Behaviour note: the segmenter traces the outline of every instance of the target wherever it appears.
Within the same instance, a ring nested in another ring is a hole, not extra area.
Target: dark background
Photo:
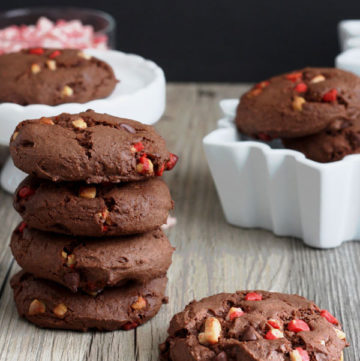
[[[221,82],[257,81],[274,74],[309,65],[316,66],[332,66],[338,51],[337,24],[340,20],[360,17],[360,1],[316,0],[287,1],[273,0],[242,1],[238,0],[183,0],[174,2],[170,0],[135,0],[117,1],[105,0],[73,1],[67,0],[55,5],[83,6],[102,9],[112,14],[117,22],[117,47],[121,50],[140,54],[155,61],[164,68],[169,81],[214,81]],[[5,2],[1,0],[1,11],[18,7],[50,5],[49,1],[34,0]]]

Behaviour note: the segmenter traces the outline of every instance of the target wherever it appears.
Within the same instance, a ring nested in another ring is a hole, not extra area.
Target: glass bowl
[[[0,29],[13,25],[35,25],[39,18],[44,17],[54,22],[61,19],[66,21],[75,20],[81,21],[83,25],[91,25],[94,29],[96,35],[105,35],[108,39],[108,49],[116,49],[115,37],[116,23],[114,18],[109,14],[100,10],[72,7],[33,7],[29,8],[22,8],[0,12]]]

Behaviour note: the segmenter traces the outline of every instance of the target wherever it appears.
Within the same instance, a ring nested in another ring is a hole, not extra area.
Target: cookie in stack
[[[329,162],[339,160],[349,154],[360,153],[360,78],[349,72],[333,68],[306,68],[286,74],[279,75],[257,84],[248,92],[243,95],[237,109],[236,124],[240,132],[264,141],[281,138],[285,147],[302,152],[308,158],[320,162]]]
[[[38,326],[86,331],[90,329],[107,330],[123,329],[128,330],[142,324],[155,315],[166,300],[165,291],[167,281],[166,274],[171,262],[173,248],[160,228],[165,222],[173,204],[168,187],[159,176],[175,166],[178,157],[168,152],[165,142],[152,127],[135,121],[89,111],[78,114],[62,114],[56,117],[28,120],[19,124],[11,138],[10,149],[15,165],[30,175],[19,185],[14,197],[14,207],[21,214],[23,221],[12,234],[11,247],[14,257],[23,270],[14,276],[11,282],[19,314]]]

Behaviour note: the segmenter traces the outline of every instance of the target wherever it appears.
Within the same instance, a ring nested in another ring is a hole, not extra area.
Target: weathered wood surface
[[[360,361],[360,242],[348,242],[337,249],[322,251],[306,247],[299,239],[275,237],[271,232],[259,230],[248,230],[232,227],[225,222],[213,183],[206,162],[202,148],[202,137],[215,128],[215,121],[219,116],[218,101],[225,97],[237,97],[248,87],[239,85],[169,84],[166,114],[157,126],[162,135],[166,138],[171,150],[181,156],[181,161],[174,171],[166,175],[176,206],[174,213],[178,221],[178,225],[167,232],[176,249],[169,275],[168,295],[171,300],[152,321],[134,331],[105,333],[81,333],[41,330],[18,318],[9,285],[9,279],[18,269],[12,258],[8,245],[11,232],[20,219],[13,209],[10,195],[0,192],[0,360],[47,360],[117,360],[122,361],[138,360],[143,361],[158,360],[158,344],[165,339],[168,324],[173,314],[181,310],[189,301],[219,292],[253,288],[299,293],[317,302],[322,307],[330,310],[341,319],[352,346],[345,353],[345,360]],[[0,149],[0,162],[4,161],[6,150]]]

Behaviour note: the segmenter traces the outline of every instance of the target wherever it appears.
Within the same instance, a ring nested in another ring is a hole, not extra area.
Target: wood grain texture
[[[360,242],[349,242],[336,249],[323,251],[307,248],[300,240],[284,237],[277,237],[267,231],[242,229],[231,226],[225,222],[213,182],[210,175],[202,148],[202,138],[213,129],[220,114],[217,102],[222,98],[239,96],[247,87],[243,85],[170,84],[168,88],[167,111],[157,128],[166,139],[171,150],[181,156],[177,167],[166,175],[175,203],[175,215],[178,221],[177,226],[168,231],[169,238],[176,248],[169,274],[169,283],[167,291],[170,301],[153,320],[134,331],[127,332],[95,333],[84,334],[73,332],[41,330],[18,318],[8,281],[18,268],[13,262],[8,244],[11,232],[19,220],[12,206],[11,196],[0,191],[0,337],[0,360],[53,360],[86,360],[153,361],[158,360],[158,344],[166,338],[166,330],[173,314],[183,309],[190,300],[225,291],[230,292],[240,289],[263,289],[297,293],[316,301],[320,307],[328,309],[341,319],[352,346],[345,351],[345,361],[360,361],[360,281]],[[3,162],[5,152],[2,148],[0,156]]]

